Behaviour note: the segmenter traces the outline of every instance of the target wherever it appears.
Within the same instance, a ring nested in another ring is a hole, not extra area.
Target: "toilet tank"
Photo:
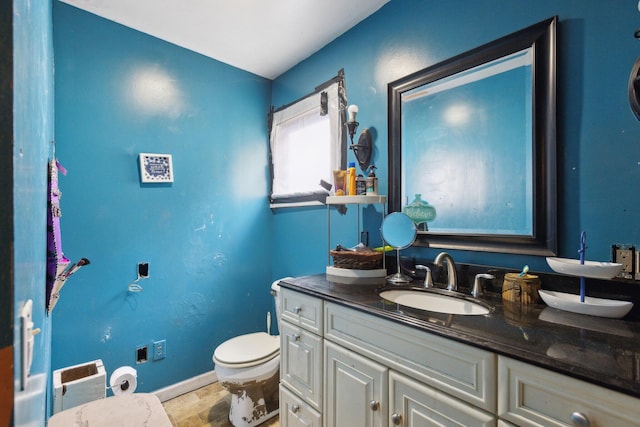
[[[278,331],[280,331],[280,318],[281,314],[280,299],[279,297],[280,293],[280,289],[279,282],[285,279],[289,279],[292,277],[287,277],[285,278],[279,279],[273,282],[271,286],[271,293],[274,297],[276,314],[276,320],[278,328]]]

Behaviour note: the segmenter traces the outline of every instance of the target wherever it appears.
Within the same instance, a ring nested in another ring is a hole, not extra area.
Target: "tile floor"
[[[189,393],[182,395],[170,400],[163,402],[163,406],[174,427],[233,427],[228,418],[228,414],[231,397],[229,393],[217,382],[216,382]],[[279,417],[274,417],[261,425],[261,427],[280,427]]]

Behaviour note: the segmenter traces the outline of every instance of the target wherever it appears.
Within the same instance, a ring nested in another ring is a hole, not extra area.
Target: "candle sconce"
[[[350,105],[347,110],[348,114],[347,127],[351,142],[350,149],[352,149],[360,167],[364,172],[369,167],[372,151],[372,139],[371,134],[368,129],[364,129],[359,136],[357,144],[354,144],[354,136],[356,133],[359,124],[356,120],[356,116],[358,112],[358,107],[355,105]]]

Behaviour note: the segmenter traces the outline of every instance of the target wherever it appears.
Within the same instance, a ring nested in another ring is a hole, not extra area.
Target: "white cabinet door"
[[[284,321],[280,321],[281,331],[281,382],[287,386],[289,390],[305,400],[317,410],[321,410],[322,400],[322,338],[305,330],[300,327],[294,326]]]
[[[292,393],[286,388],[280,385],[280,409],[279,422],[281,427],[322,427],[322,419],[321,414],[308,405],[300,398]]]
[[[471,406],[450,396],[393,371],[389,371],[389,395],[390,407],[389,426],[421,427],[432,426],[496,426],[496,418],[492,415]]]
[[[325,427],[381,427],[387,424],[387,368],[353,352],[326,341],[324,348],[325,384],[325,398],[324,412]]]

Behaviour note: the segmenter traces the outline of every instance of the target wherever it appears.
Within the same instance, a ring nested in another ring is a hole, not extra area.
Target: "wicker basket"
[[[339,268],[367,270],[381,268],[383,253],[372,251],[361,251],[331,250],[329,254],[333,257],[334,267]]]

